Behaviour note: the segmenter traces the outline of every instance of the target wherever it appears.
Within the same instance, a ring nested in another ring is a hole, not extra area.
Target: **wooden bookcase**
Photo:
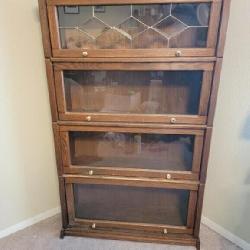
[[[200,250],[199,233],[204,190],[212,129],[230,6],[230,0],[39,0],[39,7],[52,116],[62,212],[62,226],[61,235],[94,237],[197,246]]]

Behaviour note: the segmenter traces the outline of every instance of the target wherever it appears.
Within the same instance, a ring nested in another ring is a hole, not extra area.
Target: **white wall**
[[[51,121],[46,78],[41,38],[41,34],[37,6],[37,0],[29,0],[23,1],[10,0],[6,1],[1,1],[0,16],[0,113],[1,121],[0,142],[0,231],[10,226],[47,210],[58,206],[59,202],[57,187],[56,169],[52,135]]]
[[[23,220],[58,206],[58,193],[50,114],[46,78],[42,50],[41,35],[37,10],[37,0],[20,1],[16,0],[7,0],[0,7],[0,115],[1,119],[0,146],[0,230],[4,229]],[[232,7],[220,88],[212,144],[205,198],[204,215],[233,233],[250,242],[250,122],[250,25],[250,0],[232,0]]]
[[[212,140],[211,151],[208,170],[208,177],[205,195],[205,201],[203,214],[210,219],[241,238],[250,243],[250,0],[232,0],[231,12],[228,31],[221,79]]]

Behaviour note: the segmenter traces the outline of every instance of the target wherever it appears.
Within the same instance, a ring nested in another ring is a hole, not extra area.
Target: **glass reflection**
[[[64,85],[67,110],[73,112],[88,112],[111,113],[156,114],[198,114],[200,94],[202,82],[202,71],[64,71]]]
[[[187,171],[191,171],[192,167],[194,136],[192,135],[174,135],[152,134],[119,133],[110,132],[70,132],[70,137],[71,159],[73,165],[104,167],[115,167],[138,168],[164,170]]]

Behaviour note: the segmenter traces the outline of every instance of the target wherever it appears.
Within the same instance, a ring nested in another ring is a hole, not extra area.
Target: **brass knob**
[[[169,231],[165,228],[163,231],[164,234],[167,234],[168,232]]]
[[[94,222],[91,226],[92,229],[95,229],[96,228],[96,224]]]
[[[87,121],[91,121],[91,116],[87,116],[86,119]]]
[[[176,118],[172,117],[170,120],[171,123],[176,123]]]
[[[93,170],[89,170],[88,174],[89,172],[89,175],[93,175],[94,171],[93,173]]]
[[[171,174],[167,174],[166,178],[168,179],[168,180],[172,178]]]
[[[88,52],[87,51],[83,51],[82,54],[83,57],[87,57],[88,56]]]
[[[183,53],[179,50],[177,50],[175,54],[177,56],[175,57],[180,57],[182,54]]]

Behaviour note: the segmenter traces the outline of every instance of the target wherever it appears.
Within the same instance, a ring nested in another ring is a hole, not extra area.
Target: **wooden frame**
[[[143,179],[136,179],[136,182],[129,178],[122,178],[100,177],[78,176],[80,175],[73,176],[65,175],[65,179],[67,202],[69,220],[69,224],[71,227],[84,226],[90,227],[91,225],[95,224],[95,229],[109,229],[134,230],[150,232],[158,234],[162,234],[163,230],[167,229],[168,233],[173,234],[193,234],[194,218],[195,210],[197,199],[197,191],[198,185],[194,183],[188,181],[175,183],[171,181],[167,183],[158,181],[156,182],[150,179],[147,180]],[[139,187],[151,187],[156,188],[177,189],[181,189],[190,190],[190,194],[188,203],[187,226],[177,226],[158,224],[139,223],[125,222],[112,221],[100,220],[82,219],[76,218],[75,214],[74,201],[73,184],[90,184],[99,185],[103,184],[107,185],[111,185]]]
[[[181,51],[181,57],[211,57],[215,55],[216,51],[216,46],[218,29],[219,25],[221,6],[222,0],[152,0],[124,0],[126,1],[118,0],[117,1],[111,0],[95,0],[94,4],[96,5],[113,4],[111,5],[120,4],[129,4],[136,3],[134,4],[147,3],[183,3],[187,2],[189,3],[206,2],[211,3],[210,21],[208,27],[207,48],[186,48],[148,49],[89,49],[85,50],[81,49],[61,49],[60,40],[60,36],[58,26],[58,22],[57,13],[56,9],[58,5],[92,5],[94,1],[88,0],[77,0],[73,1],[69,0],[47,0],[48,8],[48,15],[51,34],[52,53],[54,57],[61,57],[82,58],[82,51],[87,51],[89,57],[95,57],[93,58],[103,57],[103,58],[107,57],[111,58],[116,57],[145,58],[150,57],[176,57],[178,51]]]
[[[204,142],[203,149],[201,165],[200,174],[200,178],[199,176],[200,182],[201,184],[205,184],[206,181],[207,171],[208,162],[210,150],[211,139],[212,135],[212,128],[210,127],[208,127],[205,132]]]
[[[151,234],[147,233],[147,235],[141,233],[135,230],[130,232],[123,231],[121,232],[116,231],[111,229],[101,230],[92,230],[88,228],[90,227],[68,227],[67,229],[63,230],[63,234],[66,236],[75,236],[95,238],[111,239],[118,240],[122,240],[142,242],[168,244],[176,245],[191,246],[197,246],[197,244],[198,240],[194,237],[192,235],[184,234],[170,234],[166,236],[164,235]]]
[[[60,198],[61,210],[62,224],[62,228],[65,229],[67,228],[68,224],[68,218],[66,200],[65,181],[65,180],[62,176],[62,172],[63,168],[61,156],[61,151],[59,135],[59,127],[55,121],[52,125],[55,145],[56,163],[57,164],[58,180],[59,187],[60,193],[59,191]],[[62,230],[61,236],[63,236],[63,232]]]
[[[219,33],[219,37],[217,47],[217,57],[219,58],[223,57],[224,50],[226,37],[227,30],[229,17],[230,12],[230,8],[231,0],[224,0],[223,3],[221,18],[220,29]]]
[[[192,2],[193,3],[212,2],[221,2],[221,0],[123,0],[95,0],[95,4],[97,5],[112,4],[129,4],[136,3],[134,4],[153,3],[188,3]],[[88,5],[93,4],[93,1],[89,0],[47,0],[47,4],[48,6],[52,5]]]
[[[172,63],[174,62],[181,63],[186,62],[190,63],[191,62],[199,63],[200,62],[216,62],[217,58],[215,57],[161,57],[133,58],[118,57],[108,58],[77,58],[65,57],[61,58],[55,57],[51,57],[51,61],[57,63],[55,62],[63,63],[61,62],[68,63],[81,63],[92,62],[96,63],[101,62],[101,63],[105,62],[109,62],[113,63],[116,62],[120,63],[123,62],[136,63],[134,62],[140,63],[151,62],[149,63],[156,62]]]
[[[44,56],[47,57],[47,58],[52,56],[52,51],[51,44],[49,27],[47,11],[46,0],[38,0],[39,6],[39,14],[41,23],[41,27],[43,44],[44,52]]]
[[[58,115],[57,104],[55,88],[54,77],[53,66],[50,60],[49,59],[45,59],[46,71],[48,84],[49,96],[51,112],[52,121],[55,122],[58,120]]]
[[[75,174],[88,175],[90,171],[95,176],[119,176],[136,177],[140,177],[162,179],[170,178],[173,180],[199,180],[199,175],[201,160],[201,154],[203,142],[203,130],[177,129],[160,129],[138,128],[131,128],[103,127],[97,126],[99,127],[83,126],[84,127],[76,126],[60,126],[60,138],[62,154],[63,174]],[[100,167],[86,166],[78,165],[76,166],[71,163],[71,157],[69,152],[71,152],[69,140],[69,133],[70,131],[80,132],[78,131],[85,132],[108,132],[131,133],[152,133],[167,134],[190,135],[195,135],[193,154],[192,171],[184,171],[162,170],[155,170],[134,168],[118,167]]]
[[[101,184],[114,185],[127,186],[142,187],[163,188],[185,189],[196,191],[198,190],[198,186],[199,182],[197,181],[193,181],[185,180],[181,181],[175,180],[159,180],[151,178],[138,178],[126,177],[96,176],[80,175],[76,175],[64,174],[63,177],[67,179],[65,183],[67,184],[69,181],[73,182],[77,184]]]
[[[214,118],[216,105],[217,101],[218,90],[219,86],[220,76],[222,65],[222,60],[220,57],[216,62],[213,77],[213,81],[211,93],[209,109],[207,121],[207,126],[212,126]]]
[[[123,122],[127,122],[170,123],[173,116],[176,120],[175,124],[206,124],[206,119],[208,106],[210,93],[210,89],[212,78],[213,63],[192,62],[194,63],[58,63],[54,64],[55,81],[59,116],[61,120],[82,121],[86,120],[90,116],[92,121],[102,122],[100,121]],[[131,71],[138,70],[142,71],[151,70],[203,70],[203,77],[200,97],[199,110],[197,115],[158,114],[130,114],[92,113],[84,113],[68,112],[66,108],[66,100],[64,87],[63,70],[129,70]]]
[[[197,243],[199,244],[199,237],[200,229],[201,217],[203,205],[204,192],[204,188],[205,188],[204,184],[200,184],[199,186],[197,202],[196,214],[195,218],[194,235],[197,239],[198,237],[198,241]],[[201,247],[199,245],[198,244],[197,248]]]

